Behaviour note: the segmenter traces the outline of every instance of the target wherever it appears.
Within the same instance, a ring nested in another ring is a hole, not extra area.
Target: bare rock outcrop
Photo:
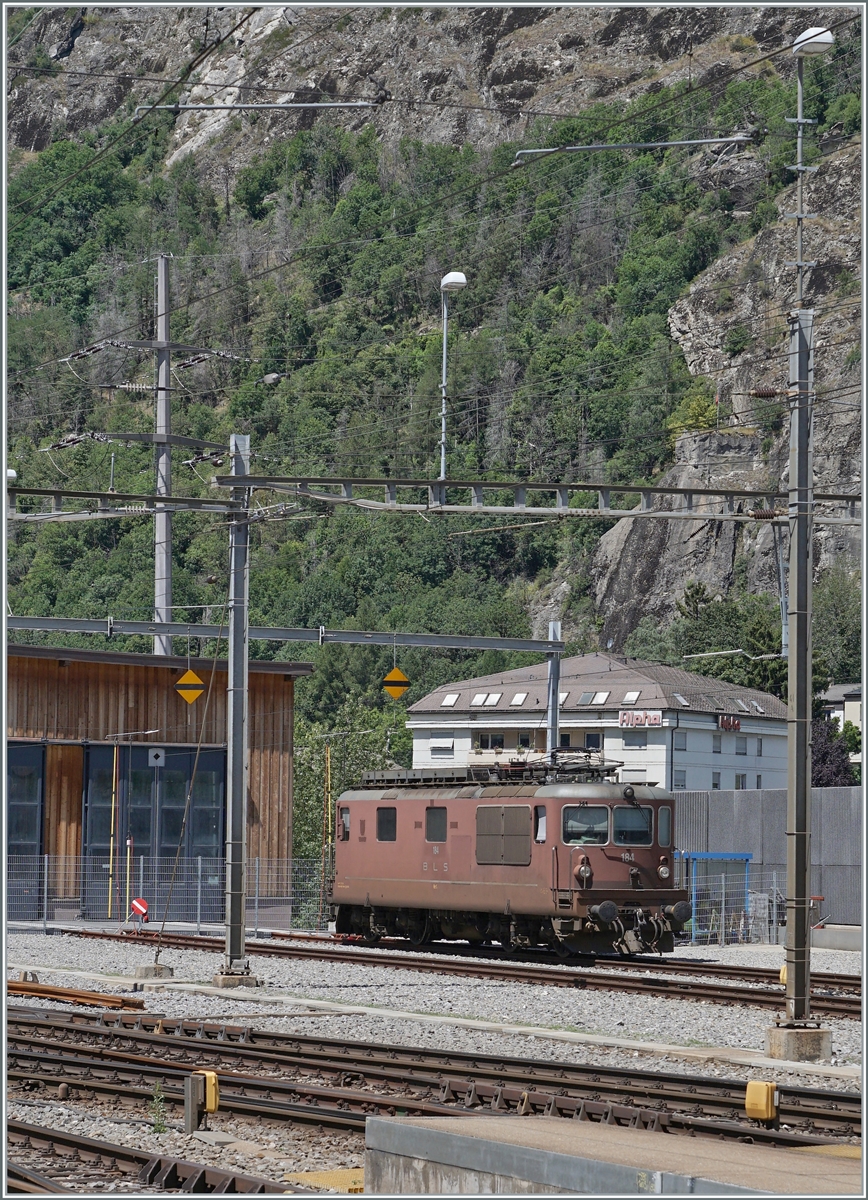
[[[793,307],[794,287],[794,223],[782,217],[795,209],[795,187],[779,198],[779,220],[719,258],[669,311],[670,332],[683,350],[691,372],[715,380],[722,400],[731,403],[733,421],[722,429],[683,435],[677,442],[675,466],[659,482],[679,487],[726,486],[755,491],[787,484],[789,431],[783,394],[788,384],[787,312]],[[805,255],[818,264],[806,274],[805,301],[815,311],[815,475],[817,491],[858,492],[861,445],[860,299],[861,139],[855,139],[823,160],[805,185],[805,208],[819,217],[806,226]],[[594,561],[594,599],[604,622],[602,639],[613,638],[618,649],[644,615],[668,621],[689,580],[703,581],[714,594],[729,591],[739,558],[751,591],[778,591],[777,553],[769,524],[639,519],[622,521],[603,536]],[[817,526],[814,559],[819,572],[843,557],[858,562],[860,538],[857,527]],[[760,388],[774,393],[778,419],[763,432],[759,398],[749,395]]]

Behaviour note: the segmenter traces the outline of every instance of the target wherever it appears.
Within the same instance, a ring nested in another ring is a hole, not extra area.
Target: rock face
[[[647,7],[385,8],[329,9],[264,6],[203,63],[180,96],[181,102],[276,102],[330,95],[353,100],[375,95],[374,78],[383,80],[395,99],[374,110],[334,112],[184,113],[177,115],[168,165],[194,152],[203,175],[230,179],[271,143],[319,120],[337,121],[356,129],[373,120],[380,138],[394,143],[406,137],[489,148],[526,131],[539,113],[569,115],[600,99],[629,98],[690,77],[700,82],[790,40],[807,25],[821,25],[841,18],[834,8]],[[46,8],[9,51],[7,137],[11,145],[38,152],[63,128],[73,133],[109,120],[125,107],[156,101],[166,81],[177,78],[201,47],[228,33],[244,14],[237,7],[115,7],[81,9]],[[63,56],[62,70],[53,75],[25,71],[37,49]]]
[[[660,482],[680,487],[728,486],[755,491],[787,484],[789,435],[783,397],[772,400],[780,406],[779,431],[762,435],[758,399],[748,394],[756,389],[785,392],[788,382],[786,313],[794,306],[795,270],[785,264],[795,258],[795,224],[781,219],[716,261],[669,312],[670,333],[682,348],[692,373],[710,377],[733,409],[732,427],[681,436],[676,447],[676,464]],[[817,491],[855,492],[860,490],[861,412],[860,198],[861,141],[857,139],[827,157],[805,184],[805,210],[819,215],[806,225],[805,254],[818,264],[806,274],[805,306],[814,309],[815,386],[816,392],[814,465]],[[618,649],[644,614],[667,620],[690,579],[704,582],[713,593],[727,593],[741,557],[750,590],[778,591],[777,554],[769,525],[695,521],[624,520],[603,536],[595,560],[595,601],[604,621],[602,639],[613,638]],[[814,550],[816,568],[821,571],[843,555],[858,563],[860,540],[858,528],[817,526]],[[780,216],[796,209],[795,187],[782,194],[778,205]],[[733,331],[745,331],[734,341]],[[743,350],[731,352],[743,340]]]

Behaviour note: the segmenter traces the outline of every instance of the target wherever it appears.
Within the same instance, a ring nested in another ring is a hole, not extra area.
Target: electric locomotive
[[[561,954],[616,951],[627,954],[673,951],[675,936],[692,916],[687,891],[675,881],[675,797],[663,788],[616,783],[606,778],[616,767],[576,756],[537,763],[515,762],[496,767],[373,772],[364,774],[361,787],[344,792],[336,802],[336,838],[328,901],[337,932],[375,940],[383,936],[405,937],[418,946],[436,939],[493,942],[512,948],[551,945]]]

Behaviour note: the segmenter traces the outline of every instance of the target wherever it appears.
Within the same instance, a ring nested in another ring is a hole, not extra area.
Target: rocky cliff
[[[788,382],[786,314],[793,305],[795,286],[795,223],[782,215],[796,210],[794,187],[781,194],[777,205],[781,219],[719,258],[669,312],[670,333],[683,350],[692,373],[714,380],[723,406],[733,412],[721,430],[686,434],[677,441],[675,465],[660,482],[678,486],[724,486],[755,490],[785,484],[788,476],[788,423],[781,394]],[[815,473],[817,489],[856,493],[860,487],[861,413],[861,143],[859,139],[824,158],[805,184],[805,210],[818,216],[806,225],[805,254],[818,265],[806,273],[805,302],[815,313]],[[667,620],[690,579],[703,581],[714,594],[728,592],[740,557],[750,590],[778,590],[773,533],[767,523],[747,524],[706,520],[693,522],[652,520],[621,521],[602,538],[595,560],[595,601],[604,620],[603,637],[619,646],[644,614]],[[858,563],[860,534],[856,527],[817,527],[814,560],[819,571],[844,555]],[[765,389],[778,395],[763,402],[749,393]]]

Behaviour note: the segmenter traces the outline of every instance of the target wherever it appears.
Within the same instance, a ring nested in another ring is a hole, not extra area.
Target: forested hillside
[[[731,247],[777,218],[774,198],[790,178],[795,84],[774,57],[755,68],[696,88],[682,82],[624,101],[592,103],[567,120],[540,116],[521,138],[486,149],[413,138],[383,141],[372,120],[353,130],[327,114],[287,137],[269,139],[223,191],[198,170],[195,154],[165,166],[176,116],[164,111],[135,126],[126,110],[97,127],[64,132],[38,153],[12,148],[9,187],[9,464],[26,485],[106,490],[113,456],[117,491],[150,493],[155,483],[151,449],[86,437],[75,445],[51,449],[65,434],[153,430],[151,356],[113,343],[154,336],[154,258],[171,252],[172,337],[226,353],[173,373],[173,432],[223,442],[232,431],[251,433],[254,472],[434,479],[438,470],[441,274],[461,269],[469,283],[450,308],[448,477],[651,482],[671,463],[676,434],[728,420],[715,401],[716,380],[692,377],[667,327],[667,311],[695,278]],[[534,597],[555,571],[570,573],[575,652],[595,647],[598,624],[590,588],[590,558],[609,522],[584,518],[515,528],[516,521],[388,516],[304,502],[279,513],[265,492],[254,497],[263,519],[252,526],[251,621],[262,624],[529,636]],[[19,527],[9,545],[9,603],[13,614],[149,618],[153,608],[153,526],[144,517]],[[379,730],[401,727],[400,710],[379,689],[393,652],[252,643],[254,655],[313,658],[318,670],[297,692],[303,739],[329,729],[377,727],[372,754],[386,754]],[[227,537],[221,518],[179,513],[174,524],[176,619],[215,619],[226,594]],[[848,27],[826,62],[807,64],[806,106],[819,120],[808,150],[816,161],[824,138],[859,132],[859,39]],[[518,147],[672,140],[751,131],[751,182],[736,193],[720,184],[720,148],[557,155],[516,170],[510,167]],[[397,660],[412,681],[407,703],[452,677],[486,673],[526,661],[521,655],[418,652]],[[173,453],[174,494],[205,494],[216,467]],[[734,598],[766,646],[779,637],[775,600]],[[114,639],[115,648],[149,650],[147,639]],[[61,363],[72,351],[99,344],[100,352]],[[655,654],[647,629],[635,645]],[[255,140],[259,125],[248,115],[243,128]],[[407,753],[399,733],[387,753]],[[193,654],[214,652],[193,640]]]

